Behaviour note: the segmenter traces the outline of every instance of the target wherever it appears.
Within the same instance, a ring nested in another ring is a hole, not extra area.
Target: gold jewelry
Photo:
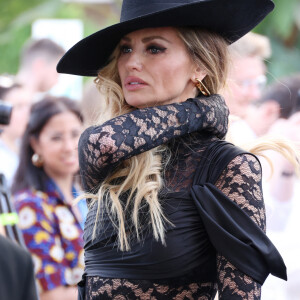
[[[34,153],[31,160],[32,160],[33,165],[39,168],[41,168],[43,166],[43,162],[44,162],[41,156],[36,153]]]
[[[200,91],[203,95],[208,96],[211,94],[207,88],[200,79],[196,78],[194,79],[198,82],[196,82],[196,86]]]

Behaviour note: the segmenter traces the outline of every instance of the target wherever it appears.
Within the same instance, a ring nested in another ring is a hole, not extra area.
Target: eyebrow
[[[161,36],[148,36],[150,37],[146,37],[141,40],[143,41],[141,42],[146,43],[155,39],[160,39],[165,41],[169,43],[172,43],[169,40]],[[124,40],[128,42],[132,41],[131,40],[130,38],[125,36],[125,37],[122,38],[122,40]]]

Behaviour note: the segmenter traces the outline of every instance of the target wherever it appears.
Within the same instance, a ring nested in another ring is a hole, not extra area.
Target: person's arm
[[[153,107],[142,109],[138,109],[134,111],[112,119],[99,126],[89,127],[82,135],[79,142],[79,161],[83,183],[85,188],[91,189],[103,181],[110,171],[123,161],[129,158],[168,142],[173,138],[185,135],[192,132],[199,131],[208,132],[220,138],[224,138],[227,131],[228,117],[228,109],[223,98],[218,95],[213,95],[208,97],[189,99],[185,102]]]
[[[6,236],[6,234],[4,226],[0,223],[0,234],[4,236]]]
[[[75,287],[70,287],[60,286],[52,290],[50,290],[45,292],[40,295],[40,300],[54,300],[58,299],[71,300],[76,300],[78,295],[77,294],[77,288]]]
[[[261,184],[261,169],[260,164],[255,157],[249,154],[242,154],[233,159],[222,173],[220,177],[216,183],[216,187],[220,189],[224,194],[238,205],[243,211],[247,213],[252,220],[265,232],[265,209],[263,199]],[[261,295],[261,285],[254,280],[249,276],[240,271],[224,257],[219,254],[217,256],[218,286],[219,298],[221,300],[243,300],[247,299],[256,300],[260,299]]]

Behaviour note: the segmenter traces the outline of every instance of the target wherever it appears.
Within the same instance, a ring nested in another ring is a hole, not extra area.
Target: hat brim
[[[269,0],[210,0],[206,1],[194,2],[188,4],[178,6],[119,23],[108,27],[93,34],[81,40],[66,52],[57,65],[57,72],[85,76],[97,76],[99,70],[106,65],[111,54],[123,36],[134,31],[145,28],[174,26],[175,27],[198,27],[215,32],[222,36],[230,44],[236,41],[254,28],[257,24],[261,22],[267,14],[273,10],[274,6],[273,2]]]

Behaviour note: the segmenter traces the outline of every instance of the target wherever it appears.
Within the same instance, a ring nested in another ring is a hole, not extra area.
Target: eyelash
[[[148,46],[146,50],[148,51],[146,52],[149,52],[154,55],[156,54],[163,53],[166,49],[167,48],[157,46],[155,45],[151,45],[149,46]],[[132,48],[129,47],[131,46],[126,45],[122,45],[120,48],[120,50],[121,54],[125,54],[130,53],[132,52]]]
[[[147,51],[151,51],[154,50],[157,52],[150,52],[153,54],[163,53],[166,49],[166,48],[161,47],[153,45],[152,45],[148,47],[147,46]]]

